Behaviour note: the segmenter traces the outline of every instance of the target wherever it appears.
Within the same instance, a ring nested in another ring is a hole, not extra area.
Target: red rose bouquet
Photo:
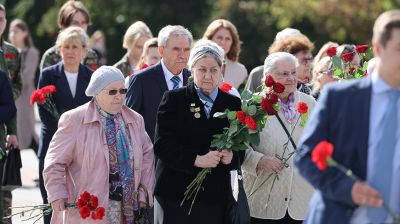
[[[65,208],[72,208],[79,209],[79,214],[82,219],[90,218],[90,216],[92,220],[102,220],[105,214],[105,207],[98,207],[98,198],[94,195],[92,195],[86,191],[80,195],[79,199],[75,202],[65,202],[64,204]],[[28,206],[10,207],[10,209],[25,209],[4,218],[10,218],[16,215],[24,216],[29,212],[29,217],[21,221],[24,221],[30,220],[35,219],[34,223],[43,217],[43,215],[47,215],[51,213],[52,209],[51,204],[41,204],[43,205]]]
[[[334,71],[333,76],[339,79],[347,79],[360,78],[365,76],[368,64],[366,61],[366,52],[368,49],[368,45],[358,45],[350,52],[344,53],[341,57],[337,56],[337,51],[336,47],[331,47],[327,49],[326,53],[331,59],[332,63],[334,67]],[[352,62],[353,58],[358,55],[362,61],[362,65],[353,65]]]
[[[56,91],[56,87],[53,85],[47,85],[49,86],[45,86],[40,89],[35,90],[32,94],[30,98],[30,102],[32,106],[35,103],[42,107],[50,113],[51,113],[53,117],[57,120],[61,117],[55,105],[52,95]]]
[[[241,95],[242,103],[240,111],[231,111],[227,109],[223,112],[214,113],[214,117],[228,119],[229,123],[229,127],[224,128],[223,133],[221,134],[214,135],[211,143],[211,147],[217,150],[240,151],[244,151],[251,146],[248,144],[259,145],[260,141],[260,133],[265,126],[268,115],[275,115],[280,108],[277,93],[282,93],[284,90],[284,86],[280,83],[275,82],[270,75],[265,81],[265,85],[262,92],[252,93],[245,90]],[[198,192],[201,188],[207,174],[211,172],[212,168],[205,168],[200,171],[196,177],[187,187],[181,205],[182,206],[185,201],[191,200],[191,204],[189,214],[194,203]],[[232,88],[229,84],[220,86],[221,89],[228,91]]]
[[[332,158],[334,151],[334,145],[327,141],[323,141],[316,145],[316,146],[313,150],[311,156],[312,162],[317,166],[319,170],[324,171],[329,167],[333,167],[338,169],[342,172],[347,176],[356,181],[361,181],[360,178],[355,175],[354,174],[351,170],[346,168],[340,164]],[[383,205],[384,209],[386,209],[391,216],[395,224],[400,224],[400,220],[398,216],[390,209],[388,205],[384,202]]]

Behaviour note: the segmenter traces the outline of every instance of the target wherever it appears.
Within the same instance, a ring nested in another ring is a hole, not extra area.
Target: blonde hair
[[[338,43],[329,41],[330,42],[325,43],[320,49],[316,56],[314,58],[313,64],[314,66],[323,58],[327,56],[327,52],[325,51],[331,47],[337,47],[339,46]]]
[[[152,38],[153,36],[149,28],[145,23],[141,21],[138,21],[129,26],[129,27],[125,33],[123,40],[123,48],[128,49],[134,44],[135,44],[138,39],[142,37]]]
[[[142,54],[138,64],[137,67],[139,70],[145,63],[145,57],[148,53],[149,52],[149,48],[156,47],[156,48],[158,47],[158,43],[157,38],[152,38],[148,40],[147,40],[144,45]]]
[[[236,28],[230,21],[223,19],[217,19],[210,23],[202,37],[205,39],[211,40],[215,34],[216,33],[217,33],[220,28],[224,28],[228,30],[230,33],[232,37],[232,43],[231,47],[226,55],[228,59],[232,60],[233,61],[238,61],[240,52],[241,50],[241,41],[240,41],[238,32]]]
[[[333,69],[333,65],[330,59],[330,57],[326,56],[322,58],[315,64],[315,65],[313,69],[313,75],[312,80],[311,82],[313,87],[312,91],[316,93],[319,89],[320,91],[320,83],[318,79],[317,78],[317,73],[319,73]]]
[[[84,49],[85,48],[86,48],[88,44],[89,39],[86,33],[83,29],[79,27],[72,26],[63,30],[58,34],[56,42],[56,46],[58,49],[65,43],[71,41],[77,41],[81,43]]]

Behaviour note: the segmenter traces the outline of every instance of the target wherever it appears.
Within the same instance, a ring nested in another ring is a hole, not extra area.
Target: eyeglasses
[[[119,92],[122,96],[123,95],[127,93],[127,89],[125,88],[121,88],[123,89],[115,90],[117,89],[109,90],[105,90],[108,91],[108,95],[115,95]]]
[[[297,75],[296,71],[295,71],[291,73],[287,72],[285,72],[281,73],[277,72],[273,73],[276,74],[279,78],[288,79],[290,77],[296,77]]]
[[[303,65],[305,65],[309,64],[313,61],[313,57],[304,57],[306,58],[299,59],[299,63]]]

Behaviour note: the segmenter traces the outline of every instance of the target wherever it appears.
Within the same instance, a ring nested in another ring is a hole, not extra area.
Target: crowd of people
[[[400,42],[400,10],[384,12],[374,23],[372,45],[374,61],[369,64],[368,76],[355,81],[337,81],[334,64],[327,50],[334,47],[339,58],[348,53],[357,51],[355,45],[328,42],[313,56],[315,46],[311,39],[296,29],[287,28],[277,33],[263,64],[251,70],[250,75],[240,60],[241,42],[238,31],[233,23],[225,19],[218,19],[211,22],[197,41],[188,29],[180,25],[165,25],[156,36],[143,21],[133,22],[126,31],[122,44],[127,53],[114,65],[109,65],[104,33],[98,30],[89,38],[87,28],[92,22],[89,12],[82,2],[69,0],[61,7],[58,14],[59,33],[55,45],[44,52],[40,61],[39,50],[35,48],[27,24],[18,18],[9,23],[8,43],[3,36],[7,23],[5,6],[0,5],[0,149],[7,150],[33,148],[39,157],[39,186],[44,203],[50,203],[53,211],[44,215],[44,223],[81,223],[79,210],[65,208],[65,202],[72,202],[85,191],[98,196],[100,206],[106,208],[106,218],[95,223],[137,223],[138,210],[150,207],[148,221],[158,224],[213,223],[230,223],[227,208],[234,199],[234,174],[239,160],[243,173],[243,181],[253,224],[289,223],[396,223],[395,216],[391,216],[382,206],[388,206],[400,217],[400,135],[399,122],[400,68],[398,63]],[[228,83],[236,91],[261,92],[268,75],[285,88],[277,97],[280,108],[276,115],[269,117],[260,135],[260,144],[251,146],[244,151],[213,150],[210,145],[214,135],[222,133],[229,125],[228,120],[214,117],[217,112],[242,110],[240,97],[229,94],[219,88],[222,82]],[[312,162],[312,151],[320,141],[330,141],[335,147],[334,158],[362,179],[356,181],[333,167],[322,173]],[[56,109],[61,115],[59,119],[43,107],[38,105],[41,124],[40,137],[34,131],[35,119],[30,97],[34,89],[55,85],[56,91],[51,95]],[[181,203],[186,188],[202,168],[213,168],[193,205]],[[3,188],[0,195],[0,218],[10,214],[12,193]],[[305,126],[297,124],[301,115],[295,108],[299,102],[306,103],[310,117]],[[365,62],[355,53],[350,64],[361,69]],[[278,156],[286,153],[293,155],[286,160]],[[3,173],[4,156],[0,164],[0,177]],[[269,179],[271,175],[279,176],[279,180]],[[11,223],[11,219],[4,219],[3,223]]]

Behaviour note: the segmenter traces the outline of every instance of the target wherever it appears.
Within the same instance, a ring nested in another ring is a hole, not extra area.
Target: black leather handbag
[[[231,196],[231,201],[228,205],[228,209],[227,213],[229,217],[228,218],[228,222],[232,223],[233,224],[249,224],[251,223],[249,206],[248,203],[246,194],[244,189],[243,182],[242,172],[241,168],[240,157],[238,157],[238,164],[237,171],[238,177],[237,175],[238,181],[238,194],[237,201]]]
[[[148,191],[147,191],[146,187],[141,184],[140,184],[138,188],[137,199],[141,198],[140,197],[139,193],[140,191],[138,190],[142,189],[145,194],[146,202],[146,207],[142,208],[140,208],[140,204],[138,210],[135,210],[134,213],[134,223],[137,224],[151,224],[151,215],[150,208]],[[138,200],[137,200],[138,202],[140,201]]]
[[[20,169],[22,168],[22,163],[21,159],[20,150],[16,148],[17,149],[13,149],[7,150],[7,152],[3,168],[2,183],[2,189],[10,191],[22,186]]]

